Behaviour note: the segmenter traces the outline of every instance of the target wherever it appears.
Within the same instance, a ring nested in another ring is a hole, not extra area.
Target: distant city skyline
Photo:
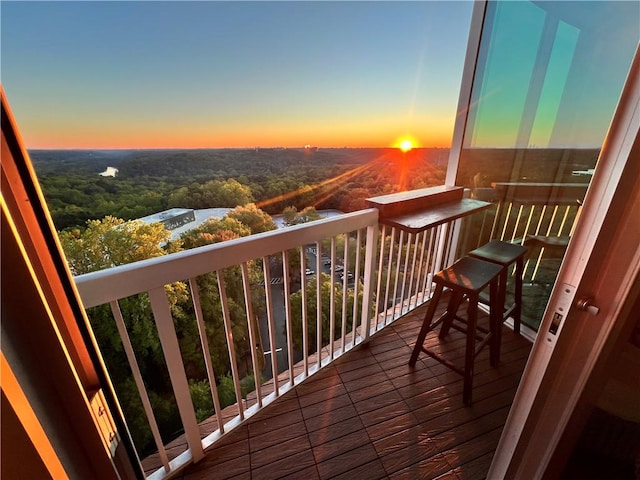
[[[415,147],[450,147],[473,1],[371,2],[1,2],[2,84],[28,149],[87,148],[103,149],[158,148],[348,147],[377,147],[400,146],[400,139],[411,138]]]

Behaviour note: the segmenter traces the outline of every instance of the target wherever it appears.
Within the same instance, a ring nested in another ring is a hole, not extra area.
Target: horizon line
[[[79,150],[94,151],[98,150],[103,151],[121,151],[144,150],[153,150],[157,151],[170,150],[316,150],[323,149],[327,150],[348,149],[384,149],[401,150],[397,147],[389,146],[330,146],[326,147],[320,146],[312,146],[308,147],[304,146],[273,146],[267,147],[256,146],[252,147],[39,147],[27,148],[28,151],[45,150],[53,150],[68,151]],[[413,150],[436,149],[450,149],[450,146],[443,147],[441,146],[419,146],[411,148]]]
[[[400,147],[388,146],[330,146],[326,147],[320,146],[272,146],[266,147],[257,146],[253,147],[35,147],[31,148],[27,147],[27,151],[151,151],[184,150],[194,151],[199,150],[307,150],[317,151],[321,149],[326,150],[354,150],[377,149],[400,150]],[[519,147],[513,146],[481,146],[464,148],[461,150],[479,150],[483,149],[510,150],[526,149],[527,150],[544,150],[563,149],[586,150],[601,149],[601,146],[546,146],[542,147],[534,146]],[[451,149],[451,146],[417,146],[409,150],[446,149]]]

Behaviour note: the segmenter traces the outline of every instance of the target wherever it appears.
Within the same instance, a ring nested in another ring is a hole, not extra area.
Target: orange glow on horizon
[[[196,149],[219,148],[302,148],[306,145],[322,148],[383,148],[387,147],[402,148],[402,142],[411,142],[411,148],[429,147],[448,148],[451,144],[452,130],[441,124],[421,134],[422,141],[418,142],[414,136],[400,135],[393,141],[384,122],[376,122],[372,124],[351,126],[338,130],[331,128],[332,122],[316,124],[309,132],[309,126],[280,125],[265,128],[252,125],[245,129],[189,124],[184,124],[178,127],[169,125],[142,123],[138,122],[96,125],[89,122],[83,125],[71,121],[59,123],[55,130],[44,124],[31,124],[26,120],[23,129],[27,149]]]
[[[414,136],[408,135],[403,135],[397,139],[393,145],[393,147],[399,149],[405,153],[413,149],[418,147],[418,143]]]

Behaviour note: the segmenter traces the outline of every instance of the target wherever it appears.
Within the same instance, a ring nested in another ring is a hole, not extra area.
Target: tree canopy
[[[89,220],[84,230],[76,229],[60,232],[59,237],[69,265],[73,274],[77,275],[160,256],[176,251],[181,247],[175,243],[168,243],[171,234],[161,223],[147,224],[141,221],[127,221],[111,216],[107,216],[100,220]],[[162,247],[168,244],[167,249]]]
[[[448,149],[415,149],[403,155],[396,149],[347,149],[251,149],[94,151],[90,150],[66,151],[37,150],[30,153],[56,227],[60,230],[83,227],[87,220],[97,220],[109,215],[128,220],[150,215],[171,207],[192,208],[234,207],[253,203],[271,215],[279,213],[288,206],[295,206],[298,211],[310,206],[320,209],[338,209],[347,212],[363,208],[365,198],[406,189],[443,184],[448,155]],[[109,166],[119,168],[116,178],[107,178],[97,175]]]

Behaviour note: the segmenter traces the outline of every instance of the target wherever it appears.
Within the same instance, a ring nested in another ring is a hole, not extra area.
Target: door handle
[[[593,304],[594,299],[591,297],[582,297],[576,302],[576,306],[580,311],[584,311],[588,313],[593,316],[598,316],[600,308]]]

